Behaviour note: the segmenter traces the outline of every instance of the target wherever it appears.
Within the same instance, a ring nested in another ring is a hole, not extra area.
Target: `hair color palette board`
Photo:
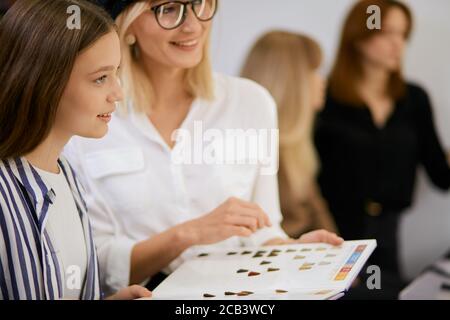
[[[200,254],[195,258],[184,263],[154,290],[152,299],[227,300],[242,299],[263,300],[270,299],[317,300],[332,299],[342,296],[351,285],[376,247],[376,240],[363,240],[359,241],[347,241],[338,247],[325,244],[296,244],[280,246],[272,246],[252,248],[238,248],[226,251],[206,251]]]

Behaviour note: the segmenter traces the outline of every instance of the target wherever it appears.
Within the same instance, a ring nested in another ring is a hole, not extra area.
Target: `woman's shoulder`
[[[255,82],[248,79],[216,73],[214,77],[216,92],[216,101],[225,105],[228,110],[232,110],[238,112],[243,116],[247,115],[251,115],[255,117],[262,116],[273,118],[276,117],[276,104],[273,98],[267,89]]]
[[[227,86],[231,86],[239,90],[250,90],[253,92],[258,92],[258,90],[261,94],[263,92],[267,93],[267,90],[262,86],[256,82],[252,80],[245,78],[236,76],[228,75],[221,73],[214,73],[214,80],[218,83]]]
[[[421,118],[424,116],[428,116],[432,111],[431,103],[429,95],[427,91],[424,87],[419,84],[412,82],[407,82],[406,85],[406,99],[407,103],[417,115],[417,116]]]
[[[243,99],[258,101],[265,100],[268,102],[272,103],[273,99],[268,90],[259,84],[252,80],[244,78],[217,73],[214,75],[214,79],[216,86],[216,90],[219,97],[224,95],[222,94],[230,95]]]
[[[407,95],[414,96],[412,97],[423,96],[428,96],[426,89],[421,85],[419,83],[413,82],[407,82],[406,85]]]

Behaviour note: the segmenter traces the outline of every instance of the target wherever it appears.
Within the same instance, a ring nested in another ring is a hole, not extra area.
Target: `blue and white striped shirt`
[[[51,237],[46,229],[46,224],[49,208],[55,195],[52,189],[48,187],[33,167],[23,158],[0,160],[0,300],[32,300],[61,299],[63,295],[63,285],[62,281],[64,273],[61,260],[54,248]],[[97,256],[91,228],[88,220],[86,204],[83,199],[81,187],[70,164],[62,157],[59,164],[71,189],[80,217],[84,232],[88,260],[86,276],[83,282],[81,298],[85,300],[101,299]]]

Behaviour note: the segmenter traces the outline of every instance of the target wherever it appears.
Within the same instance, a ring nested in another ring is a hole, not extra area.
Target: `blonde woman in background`
[[[195,151],[190,144],[179,140],[180,132],[196,139],[197,126],[203,139],[193,143],[203,143],[206,132],[222,133],[230,129],[259,129],[268,131],[277,128],[276,107],[270,95],[265,89],[251,81],[212,73],[209,55],[211,22],[217,10],[217,0],[182,1],[100,1],[115,19],[119,27],[122,50],[121,78],[127,101],[121,113],[112,117],[108,134],[101,141],[76,139],[66,153],[77,169],[89,195],[87,201],[94,228],[103,285],[108,293],[138,282],[153,288],[184,261],[208,250],[199,246],[212,244],[215,248],[228,249],[252,245],[292,243],[280,226],[281,219],[276,175],[262,175],[262,164],[231,165],[201,162],[174,161],[174,156]],[[343,240],[323,230],[302,235],[298,242],[327,242],[339,245]],[[273,148],[277,154],[278,140]]]
[[[280,133],[280,168],[278,177],[280,192],[281,210],[284,218],[282,224],[283,228],[289,236],[296,237],[305,232],[315,229],[324,229],[334,232],[338,232],[336,226],[320,193],[315,180],[319,165],[312,137],[315,113],[322,108],[324,100],[324,81],[318,72],[322,59],[321,48],[317,42],[305,35],[282,31],[273,31],[264,35],[255,43],[246,60],[241,75],[255,81],[265,87],[273,96],[278,107],[278,118]]]

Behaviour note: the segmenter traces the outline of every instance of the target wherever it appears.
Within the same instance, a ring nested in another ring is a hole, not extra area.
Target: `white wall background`
[[[332,63],[340,32],[342,22],[349,8],[356,0],[221,0],[219,13],[214,22],[212,51],[215,70],[232,75],[238,75],[245,56],[256,38],[266,31],[277,28],[304,32],[315,37],[322,45],[326,55],[326,59],[323,72],[327,73]],[[405,71],[408,79],[416,81],[425,87],[431,95],[435,110],[435,117],[442,142],[450,150],[450,128],[447,124],[450,120],[450,36],[450,0],[405,0],[415,13],[416,25],[406,60]],[[450,249],[450,195],[434,190],[425,175],[421,172],[416,192],[416,200],[414,208],[405,214],[401,228],[402,258],[405,275],[409,278],[414,277],[424,267]]]

